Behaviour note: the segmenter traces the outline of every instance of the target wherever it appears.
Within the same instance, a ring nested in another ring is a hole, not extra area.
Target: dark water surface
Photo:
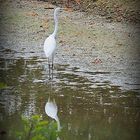
[[[111,85],[109,81],[102,83],[94,82],[90,80],[86,77],[79,74],[80,73],[84,73],[77,68],[66,65],[55,64],[54,79],[51,81],[48,80],[48,73],[46,65],[46,60],[34,57],[26,60],[22,58],[14,59],[7,59],[1,58],[0,61],[1,66],[0,71],[0,81],[4,83],[8,86],[0,90],[0,128],[1,132],[5,131],[5,134],[1,134],[1,138],[9,140],[14,139],[10,132],[11,129],[20,129],[21,125],[21,115],[29,117],[34,114],[42,114],[45,119],[50,119],[45,113],[44,107],[50,95],[52,101],[54,98],[58,107],[58,115],[62,129],[60,139],[63,140],[136,140],[140,139],[140,94],[135,91],[122,91],[119,87]],[[96,73],[95,71],[94,75],[102,74],[103,75],[107,73]],[[93,72],[89,74],[93,77]]]

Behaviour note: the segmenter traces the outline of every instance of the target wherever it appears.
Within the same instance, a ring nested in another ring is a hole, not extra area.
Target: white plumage
[[[45,111],[48,116],[56,120],[57,120],[57,114],[58,110],[57,106],[55,102],[55,99],[54,101],[50,101],[50,99],[48,99],[48,101],[45,106]]]
[[[56,47],[56,41],[54,35],[53,34],[51,35],[45,40],[44,45],[44,50],[46,57],[51,59],[51,57],[53,57]]]
[[[58,28],[58,15],[59,11],[63,8],[59,8],[59,7],[55,9],[54,14],[54,19],[55,25],[54,32],[45,40],[44,45],[44,51],[47,58],[52,58],[54,54],[56,47],[56,36]]]
[[[48,101],[45,106],[45,111],[47,115],[53,119],[55,119],[57,123],[58,130],[59,132],[61,128],[59,119],[57,114],[58,112],[58,110],[55,100],[51,101],[49,97]]]
[[[45,54],[48,59],[49,71],[49,78],[50,76],[50,68],[52,68],[52,77],[53,75],[53,63],[55,51],[57,45],[56,42],[56,36],[58,28],[58,15],[59,11],[63,8],[59,8],[59,7],[55,9],[54,14],[54,19],[55,25],[54,32],[45,40],[44,45],[44,50]],[[51,61],[51,66],[50,64]]]

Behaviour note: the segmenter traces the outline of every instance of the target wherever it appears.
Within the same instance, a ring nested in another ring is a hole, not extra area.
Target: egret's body
[[[54,54],[56,47],[56,41],[54,36],[52,35],[51,35],[45,40],[44,45],[44,50],[45,54],[48,59],[53,59],[51,58],[55,55]]]
[[[49,69],[49,77],[50,75],[50,69],[52,64],[52,71],[53,69],[53,62],[54,58],[55,50],[57,46],[56,41],[56,36],[58,28],[58,14],[61,9],[61,7],[60,9],[59,7],[55,9],[54,14],[54,19],[55,25],[54,32],[47,38],[46,39],[44,43],[44,50],[45,54],[48,59]]]

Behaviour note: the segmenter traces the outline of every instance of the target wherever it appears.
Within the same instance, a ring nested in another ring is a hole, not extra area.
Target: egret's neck
[[[53,34],[55,38],[57,33],[58,27],[58,19],[56,11],[54,14],[54,18],[55,26]]]
[[[57,128],[59,132],[61,128],[59,119],[57,115],[56,115],[55,119],[57,123]]]

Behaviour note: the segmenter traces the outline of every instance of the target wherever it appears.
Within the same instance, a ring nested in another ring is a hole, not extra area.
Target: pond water
[[[69,65],[65,65],[55,64],[54,75],[53,80],[48,80],[48,73],[46,65],[46,59],[42,59],[35,57],[28,59],[19,58],[17,59],[7,59],[1,58],[0,61],[1,65],[0,72],[1,73],[0,80],[1,82],[6,83],[7,87],[0,90],[0,127],[1,135],[0,139],[4,139],[11,140],[15,138],[10,133],[10,129],[20,129],[21,125],[21,115],[29,117],[34,114],[41,114],[45,119],[52,120],[45,114],[45,105],[49,98],[55,101],[58,108],[58,115],[62,129],[60,135],[60,140],[138,140],[140,137],[140,94],[135,91],[122,91],[120,87],[111,85],[109,82],[99,83],[93,81],[88,79],[87,77],[83,76],[85,72],[80,70],[79,68],[73,67]],[[105,75],[107,73],[94,73],[95,76],[99,74]],[[93,76],[93,73],[89,74],[89,75]]]

